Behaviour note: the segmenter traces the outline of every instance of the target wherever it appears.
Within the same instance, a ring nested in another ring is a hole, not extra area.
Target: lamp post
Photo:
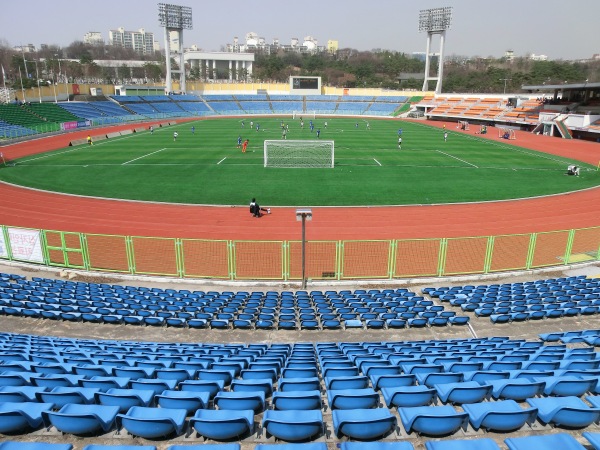
[[[508,78],[502,78],[504,79],[499,79],[499,81],[504,81],[504,89],[503,93],[506,94],[507,83],[508,81],[512,81],[512,79]]]
[[[300,208],[296,210],[296,220],[302,222],[302,289],[306,289],[306,240],[305,235],[306,221],[312,221],[312,210],[308,208]]]
[[[39,103],[42,103],[41,87],[40,86],[39,74],[37,60],[35,60],[34,63],[35,63],[36,73],[36,77],[38,88]]]

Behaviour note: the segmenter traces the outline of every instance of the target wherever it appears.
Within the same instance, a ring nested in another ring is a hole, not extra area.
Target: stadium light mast
[[[419,17],[419,32],[427,32],[427,40],[424,83],[422,90],[429,91],[429,81],[437,81],[435,92],[437,94],[441,93],[442,89],[443,75],[443,69],[444,47],[446,30],[450,29],[452,16],[452,7],[443,7],[430,9],[421,10]],[[437,34],[440,34],[440,49],[438,55],[438,70],[437,77],[430,77],[430,60],[431,56],[436,56],[436,54],[431,52],[431,45],[432,37]]]
[[[180,91],[186,92],[185,68],[183,46],[183,29],[192,29],[192,8],[170,4],[158,3],[159,13],[159,22],[165,31],[165,46],[166,68],[166,89],[167,93],[172,92],[172,73],[180,74]],[[171,51],[171,46],[170,33],[174,31],[178,33],[178,49],[174,52]],[[178,60],[179,69],[175,70],[171,68],[171,56],[177,56]]]

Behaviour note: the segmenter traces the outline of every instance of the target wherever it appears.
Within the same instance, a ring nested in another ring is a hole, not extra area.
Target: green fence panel
[[[258,279],[281,280],[285,280],[285,269],[286,265],[285,258],[284,241],[232,241],[233,265],[232,273],[234,279]]]
[[[391,277],[392,259],[392,241],[388,240],[373,240],[369,241],[342,241],[342,256],[341,279],[356,279],[360,278],[381,279],[387,279]]]
[[[181,239],[182,273],[184,277],[203,278],[211,278],[228,279],[230,276],[230,254],[229,250],[230,246],[229,241],[224,240]]]
[[[436,276],[438,273],[438,267],[441,249],[441,239],[404,239],[395,241],[394,263],[393,274],[393,278],[425,277]]]
[[[85,260],[83,239],[80,233],[55,231],[45,230],[44,235],[46,246],[46,252],[48,265],[70,268],[87,269],[87,265]]]
[[[591,227],[593,228],[575,229],[573,237],[570,254],[567,262],[570,264],[591,261],[596,261],[600,259],[600,227]]]
[[[178,276],[180,272],[178,262],[176,239],[172,238],[142,237],[132,237],[131,238],[134,273],[139,274],[174,276]]]
[[[506,235],[494,236],[492,239],[492,249],[490,259],[489,272],[496,272],[516,270],[526,270],[531,239],[531,234],[518,234],[516,235]]]
[[[126,236],[89,234],[83,236],[89,270],[128,273],[132,273],[128,245]]]
[[[565,257],[570,233],[567,229],[562,231],[559,231],[536,233],[535,244],[533,251],[531,268],[536,268],[561,265],[562,264],[566,264]]]
[[[339,279],[339,269],[338,264],[340,248],[340,241],[307,241],[305,248],[305,275],[307,279]],[[287,244],[287,260],[288,264],[287,279],[294,280],[298,280],[302,279],[302,241],[289,241]]]
[[[468,237],[464,238],[448,238],[443,272],[444,275],[454,275],[472,273],[485,273],[487,251],[488,249],[488,237]]]

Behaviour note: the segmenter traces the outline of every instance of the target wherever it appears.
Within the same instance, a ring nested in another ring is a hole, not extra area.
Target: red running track
[[[274,208],[273,213],[259,219],[251,217],[247,207],[196,206],[109,200],[72,196],[29,189],[0,183],[0,224],[15,226],[90,233],[147,236],[215,239],[292,240],[299,238],[300,226],[295,217],[295,208]],[[313,207],[313,220],[307,228],[307,240],[386,239],[479,236],[550,231],[600,226],[600,187],[575,193],[531,199],[471,204],[385,207]],[[597,165],[600,160],[600,145],[586,141],[568,140],[518,132],[517,145]],[[87,131],[26,142],[3,148],[5,156],[13,158],[67,146],[70,140],[86,137]],[[112,127],[109,131],[133,129],[135,125]],[[443,122],[427,123],[442,128]],[[455,123],[447,123],[448,130],[453,130]],[[487,135],[488,139],[499,140],[496,136]]]

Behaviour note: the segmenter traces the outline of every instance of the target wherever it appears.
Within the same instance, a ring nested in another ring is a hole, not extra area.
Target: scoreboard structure
[[[321,77],[315,76],[290,76],[290,94],[309,95],[321,95]]]

